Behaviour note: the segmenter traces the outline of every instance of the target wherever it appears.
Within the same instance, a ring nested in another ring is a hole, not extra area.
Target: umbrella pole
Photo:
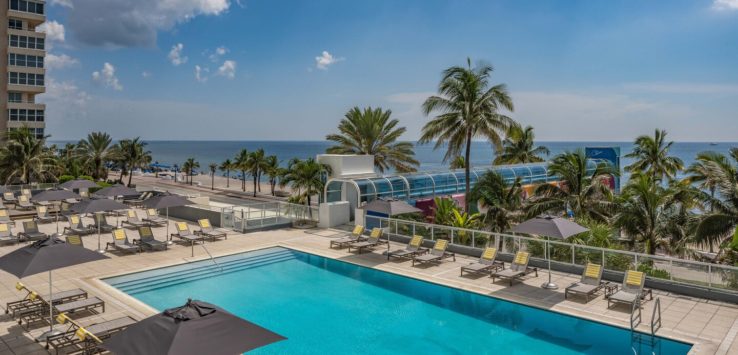
[[[53,271],[49,270],[49,298],[48,302],[49,306],[49,316],[50,316],[49,320],[50,326],[49,333],[47,336],[47,338],[53,334],[53,308],[52,299],[53,295],[52,282],[52,272]]]
[[[166,216],[167,220],[166,231],[165,239],[167,240],[167,245],[172,245],[173,243],[173,242],[169,233],[169,226],[170,222],[169,218],[168,207],[166,207]]]
[[[96,250],[100,253],[105,253],[105,249],[104,251],[101,247],[101,233],[100,224],[100,220],[99,218],[95,218],[97,219],[98,238],[98,250]]]
[[[547,261],[548,261],[548,282],[545,283],[540,286],[545,289],[554,290],[558,289],[558,285],[552,282],[551,269],[551,262],[549,245],[548,241],[550,240],[549,237],[546,237],[545,249]]]

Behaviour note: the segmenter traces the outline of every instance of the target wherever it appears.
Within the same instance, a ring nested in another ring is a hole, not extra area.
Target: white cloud
[[[57,55],[51,53],[47,53],[45,60],[45,65],[46,69],[50,71],[56,69],[61,69],[69,67],[77,64],[80,62],[75,58],[71,57],[65,54]]]
[[[168,55],[168,58],[173,65],[177,66],[183,64],[187,62],[188,58],[187,56],[183,56],[182,53],[184,47],[182,43],[177,43],[179,44],[174,45],[170,51]]]
[[[199,65],[195,65],[195,77],[196,81],[201,82],[206,82],[208,78],[207,77],[206,73],[208,73],[210,69],[201,67]]]
[[[52,0],[49,2],[53,5],[56,5],[69,8],[73,8],[72,0]]]
[[[85,44],[93,46],[116,47],[155,46],[158,32],[172,30],[176,25],[190,21],[197,16],[216,16],[227,12],[232,0],[77,0],[69,0],[74,8],[69,10],[66,23],[76,39]]]
[[[46,38],[48,42],[54,42],[61,43],[65,42],[65,29],[64,25],[52,20],[44,23],[39,26],[39,31],[46,33]]]
[[[69,104],[78,107],[82,107],[89,101],[90,97],[86,92],[80,89],[71,81],[59,82],[50,77],[46,82],[46,92],[40,97],[40,101],[48,104],[63,103]]]
[[[693,83],[630,83],[622,85],[626,91],[643,92],[660,93],[667,94],[738,94],[738,85],[732,84]]]
[[[106,61],[103,66],[102,70],[93,72],[92,77],[93,81],[104,86],[113,88],[115,90],[119,91],[123,89],[122,85],[119,82],[119,80],[115,74],[116,68],[111,64]]]
[[[218,62],[220,58],[229,52],[230,52],[229,49],[224,46],[221,46],[215,49],[213,54],[209,55],[209,59],[213,62]]]
[[[738,10],[738,0],[714,0],[712,4],[712,7],[714,10],[723,11]]]
[[[346,59],[342,57],[335,57],[327,51],[323,51],[321,56],[315,57],[316,65],[317,68],[323,70],[327,70],[329,66]]]
[[[145,79],[150,78],[152,74],[151,73],[147,71],[143,71],[141,74],[141,76]]]
[[[226,60],[218,69],[218,70],[217,74],[232,79],[235,77],[237,64],[234,60]]]

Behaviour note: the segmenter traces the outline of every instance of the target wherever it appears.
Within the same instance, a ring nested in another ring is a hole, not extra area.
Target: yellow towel
[[[156,210],[152,208],[147,210],[147,214],[150,216],[156,216],[157,214]]]
[[[23,283],[19,282],[17,282],[15,286],[16,290],[20,291],[24,289],[25,289],[25,285]]]
[[[8,225],[4,223],[3,223],[1,224],[0,225],[0,232],[7,232],[8,230]]]
[[[202,219],[198,221],[198,222],[201,228],[209,228],[211,227],[210,223],[208,219]]]
[[[71,223],[77,225],[75,224],[79,224],[79,220],[80,221],[78,216],[76,215],[74,215],[70,217],[70,219]]]
[[[125,231],[122,229],[117,229],[113,231],[114,238],[117,240],[121,240],[125,239]]]
[[[85,341],[86,338],[89,333],[85,328],[80,327],[75,333],[75,337],[76,335],[81,341]]]
[[[372,238],[379,238],[382,234],[382,230],[379,228],[374,228],[371,233],[370,236]]]
[[[626,284],[634,286],[640,286],[644,275],[643,272],[636,271],[632,270],[628,270],[626,274]]]
[[[62,324],[66,323],[66,322],[69,318],[67,317],[65,313],[60,313],[56,318],[57,323]]]
[[[360,235],[362,234],[364,230],[364,226],[360,225],[356,225],[353,230],[352,233],[352,234],[356,235]]]
[[[438,239],[440,240],[437,240],[434,246],[434,249],[437,250],[442,251],[446,249],[448,244],[448,240],[442,239]]]
[[[38,206],[37,210],[39,214],[40,213],[46,213],[47,210],[45,206]]]
[[[520,264],[522,265],[527,264],[529,253],[527,252],[518,252],[515,257],[514,262],[516,264]]]
[[[153,233],[150,227],[141,227],[139,230],[139,234],[142,236],[153,236]]]
[[[596,264],[588,263],[585,270],[585,276],[591,278],[595,278],[595,279],[599,278],[601,266]]]
[[[134,210],[128,210],[127,212],[127,216],[132,218],[136,218],[137,217]]]
[[[496,254],[496,248],[486,248],[482,255],[482,258],[488,260],[492,260],[495,258]]]
[[[187,224],[184,222],[177,222],[176,225],[178,231],[183,232],[181,231],[186,231],[188,228]]]
[[[3,209],[0,209],[0,216],[4,217],[8,215],[8,214],[7,210]]]
[[[66,239],[67,243],[77,245],[82,245],[82,241],[80,236],[76,235],[72,235],[74,236],[67,236]]]
[[[423,237],[419,236],[415,235],[417,236],[413,236],[409,244],[416,247],[419,247],[423,239]]]

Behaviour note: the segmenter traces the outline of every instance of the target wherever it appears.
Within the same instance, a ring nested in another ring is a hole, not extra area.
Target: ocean
[[[263,148],[268,155],[276,155],[283,164],[293,158],[305,159],[323,153],[333,143],[325,141],[147,141],[147,148],[152,154],[154,161],[164,165],[182,164],[186,159],[192,157],[201,165],[200,171],[206,171],[210,162],[219,164],[226,159],[231,159],[242,149],[252,150]],[[671,150],[671,154],[681,158],[687,167],[693,163],[697,154],[704,151],[712,151],[727,154],[730,148],[738,146],[738,142],[723,142],[719,143],[697,142],[675,142]],[[551,153],[549,158],[560,153],[586,147],[620,147],[622,157],[632,150],[633,143],[629,142],[548,142],[542,141],[537,143],[550,149]],[[416,159],[421,163],[420,170],[447,170],[448,164],[443,162],[444,149],[434,150],[432,144],[416,145],[415,151]],[[488,142],[477,141],[472,143],[471,161],[472,165],[479,166],[490,165],[494,156],[494,150]],[[627,166],[632,161],[627,158],[621,158],[621,166]],[[61,145],[68,142],[52,142]]]

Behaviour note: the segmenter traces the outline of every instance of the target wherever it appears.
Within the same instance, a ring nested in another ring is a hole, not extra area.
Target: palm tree
[[[709,241],[720,246],[721,250],[727,246],[738,225],[738,148],[732,148],[730,154],[732,161],[725,158],[721,158],[710,160],[704,160],[700,162],[706,169],[706,173],[714,183],[716,192],[715,196],[704,196],[703,202],[711,211],[700,217],[695,232],[695,238],[698,243],[709,243]]]
[[[688,176],[683,180],[688,184],[693,184],[702,191],[708,191],[710,196],[709,201],[715,200],[716,191],[719,186],[724,171],[730,170],[730,163],[724,155],[714,152],[702,152],[697,155],[695,162],[687,169]],[[709,247],[710,252],[714,252],[714,245],[719,243],[720,236],[713,235],[708,238],[699,242],[706,242]],[[709,213],[715,213],[715,204],[709,203]]]
[[[189,184],[192,185],[193,183],[193,176],[194,170],[200,167],[200,164],[193,157],[189,157],[183,164],[182,167],[183,171],[186,171],[189,177]]]
[[[264,150],[260,148],[250,153],[247,162],[247,169],[251,174],[253,178],[253,184],[254,188],[253,195],[255,197],[259,186],[259,182],[261,174],[267,166],[266,156]]]
[[[246,172],[249,168],[248,167],[250,156],[249,152],[245,149],[242,149],[236,156],[233,163],[234,169],[240,170],[241,174],[241,179],[242,191],[246,192],[245,191],[245,178]]]
[[[264,173],[268,176],[270,187],[270,192],[273,197],[275,194],[275,187],[277,183],[277,179],[282,175],[282,169],[279,165],[279,161],[277,155],[271,155],[266,157]]]
[[[677,172],[683,169],[683,163],[681,159],[669,155],[669,151],[674,142],[671,141],[667,143],[665,140],[667,134],[665,130],[660,130],[656,129],[653,137],[644,135],[637,137],[634,143],[633,151],[624,157],[636,159],[633,163],[625,168],[626,171],[633,172],[644,172],[650,175],[654,179],[662,180],[665,177],[670,180],[674,178]]]
[[[5,135],[5,144],[0,147],[0,171],[5,184],[16,182],[23,184],[29,183],[33,181],[42,181],[55,180],[57,175],[61,170],[53,151],[46,147],[46,140],[48,136],[39,138],[26,127],[9,131]]]
[[[233,170],[234,165],[232,161],[229,159],[224,160],[219,167],[220,170],[226,172],[227,184],[226,188],[229,188],[230,178],[230,172],[232,168]]]
[[[402,134],[406,131],[406,127],[396,127],[400,122],[396,119],[391,119],[391,110],[367,107],[363,111],[358,107],[354,107],[345,114],[345,118],[341,120],[338,126],[339,133],[326,135],[326,139],[338,144],[327,149],[327,153],[336,154],[359,154],[374,155],[374,166],[381,172],[391,168],[399,172],[411,172],[416,170],[419,163],[414,157],[414,145],[409,142],[397,142]]]
[[[59,163],[63,171],[62,174],[70,175],[71,176],[76,177],[84,174],[82,170],[83,170],[79,159],[77,159],[78,153],[78,145],[71,143],[66,143],[64,147],[59,149],[54,149],[54,146],[50,147],[51,152],[56,151],[59,161]]]
[[[557,177],[559,185],[543,184],[537,187],[527,207],[528,216],[534,216],[544,213],[563,213],[571,210],[578,217],[588,217],[597,221],[607,221],[608,216],[614,211],[613,194],[605,180],[618,174],[618,171],[604,161],[588,168],[588,161],[583,149],[579,149],[573,152],[568,152],[555,156],[548,167],[548,176]]]
[[[288,170],[283,179],[282,183],[290,185],[293,191],[299,191],[304,194],[309,216],[312,218],[311,203],[311,196],[322,193],[324,186],[324,175],[330,174],[331,170],[330,166],[316,162],[312,157],[304,160],[292,160],[289,166]]]
[[[451,160],[449,164],[449,168],[453,170],[459,169],[463,169],[466,165],[464,156],[456,156]]]
[[[106,163],[116,159],[117,151],[110,135],[103,132],[93,132],[87,135],[86,139],[80,140],[78,144],[77,156],[82,159],[83,163],[90,168],[91,176],[95,179],[105,179],[107,175]]]
[[[119,157],[123,171],[127,169],[128,171],[128,187],[132,186],[132,179],[133,171],[137,168],[142,168],[150,164],[152,159],[150,151],[145,150],[146,142],[141,141],[139,136],[138,138],[121,140],[118,144]],[[122,173],[121,175],[121,182],[122,180]]]
[[[548,156],[550,153],[549,149],[543,146],[535,146],[533,129],[530,125],[523,128],[514,125],[510,130],[502,145],[502,149],[497,152],[494,162],[495,165],[504,164],[512,164],[527,163],[542,162],[545,160],[540,156],[544,155]]]
[[[493,171],[489,171],[480,177],[478,181],[472,189],[469,196],[470,202],[478,204],[483,212],[484,216],[483,222],[492,232],[504,232],[510,230],[513,224],[521,219],[522,215],[521,211],[523,203],[521,181],[518,176],[511,184],[506,183],[504,179],[500,173]]]
[[[471,143],[474,138],[481,137],[487,139],[497,147],[501,144],[500,134],[507,131],[516,124],[513,120],[499,112],[501,108],[513,111],[513,104],[504,84],[495,85],[490,87],[490,77],[493,70],[492,66],[484,64],[472,67],[471,60],[467,59],[467,67],[455,66],[444,70],[438,91],[440,95],[428,97],[423,105],[423,111],[427,116],[433,112],[439,113],[423,127],[419,143],[426,143],[436,140],[434,150],[447,145],[447,150],[444,160],[459,156],[464,149],[465,169],[465,192],[467,196],[470,191],[470,153]],[[465,200],[465,210],[469,210],[469,202]]]
[[[209,168],[211,176],[211,190],[214,190],[214,180],[215,174],[218,168],[218,165],[215,163],[210,163],[209,166]]]

